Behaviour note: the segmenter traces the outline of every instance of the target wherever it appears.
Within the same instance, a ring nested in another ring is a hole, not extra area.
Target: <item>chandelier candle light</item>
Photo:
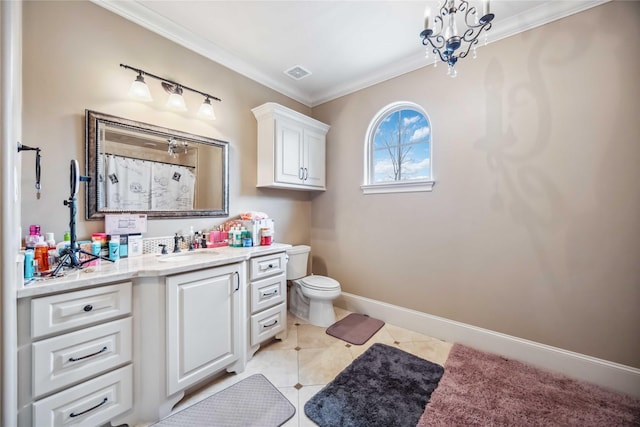
[[[438,56],[444,62],[448,63],[448,75],[454,78],[457,74],[455,66],[459,58],[465,58],[473,48],[473,57],[476,58],[476,49],[478,42],[478,38],[483,31],[491,30],[491,23],[495,15],[490,12],[489,0],[482,0],[482,14],[480,18],[475,6],[470,6],[467,0],[444,0],[439,9],[439,13],[433,17],[434,29],[430,25],[431,18],[429,8],[425,12],[425,28],[420,34],[423,45],[427,46],[426,56],[429,57],[429,49],[436,55],[433,66],[437,65]],[[467,28],[462,33],[458,31],[457,22],[458,15],[461,24],[465,24]]]
[[[129,66],[121,63],[120,66],[138,73],[138,75],[130,87],[129,94],[132,98],[143,101],[148,102],[153,100],[150,94],[149,89],[144,80],[144,75],[160,81],[163,88],[170,95],[167,103],[167,107],[179,111],[187,111],[185,100],[182,95],[184,89],[204,96],[205,98],[199,109],[198,116],[206,119],[215,120],[215,114],[210,100],[215,100],[221,102],[220,98],[214,96],[189,87],[171,80],[160,77],[140,69]]]

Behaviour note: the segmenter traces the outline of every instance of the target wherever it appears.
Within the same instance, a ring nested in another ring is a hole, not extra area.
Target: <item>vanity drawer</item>
[[[285,271],[286,267],[286,253],[283,252],[275,254],[257,257],[251,259],[250,276],[250,280],[256,280],[271,276]]]
[[[63,331],[131,313],[131,281],[117,284],[53,295],[31,300],[31,325],[32,339],[53,333]]]
[[[33,344],[33,392],[35,399],[47,393],[98,374],[131,361],[132,355],[132,318],[126,318],[47,339]]]
[[[266,310],[257,314],[251,316],[251,345],[256,345],[268,339],[285,330],[286,326],[286,304],[284,303]]]
[[[262,310],[281,303],[285,301],[286,295],[286,275],[283,273],[277,276],[272,277],[251,283],[251,312],[255,313]]]
[[[129,365],[38,401],[33,404],[33,425],[41,427],[56,426],[96,426],[101,425],[132,408],[132,367]]]

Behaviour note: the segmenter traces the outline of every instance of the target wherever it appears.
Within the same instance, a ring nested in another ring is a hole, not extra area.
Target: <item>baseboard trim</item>
[[[344,292],[333,304],[349,311],[366,314],[397,326],[450,342],[456,342],[485,351],[501,355],[550,370],[562,373],[570,377],[603,386],[635,397],[640,399],[640,369],[593,357],[551,346],[504,334],[436,316]]]

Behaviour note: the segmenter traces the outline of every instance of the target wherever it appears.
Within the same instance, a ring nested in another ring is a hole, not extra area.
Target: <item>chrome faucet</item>
[[[176,253],[180,252],[179,241],[183,241],[185,240],[183,236],[180,235],[179,236],[177,232],[174,237],[174,246],[173,253]]]

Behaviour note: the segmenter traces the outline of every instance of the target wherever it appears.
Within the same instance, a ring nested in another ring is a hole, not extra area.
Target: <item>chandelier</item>
[[[491,29],[491,22],[494,18],[494,14],[490,13],[489,0],[482,0],[482,13],[480,17],[475,6],[470,6],[467,0],[444,0],[433,20],[434,27],[430,26],[431,15],[428,9],[425,14],[425,28],[420,34],[423,45],[427,46],[426,57],[429,58],[429,49],[436,55],[433,66],[437,65],[438,58],[448,64],[448,75],[454,78],[457,74],[455,67],[458,59],[466,57],[472,49],[473,58],[477,57],[476,50],[480,34]],[[458,29],[458,22],[467,26],[461,33]]]

